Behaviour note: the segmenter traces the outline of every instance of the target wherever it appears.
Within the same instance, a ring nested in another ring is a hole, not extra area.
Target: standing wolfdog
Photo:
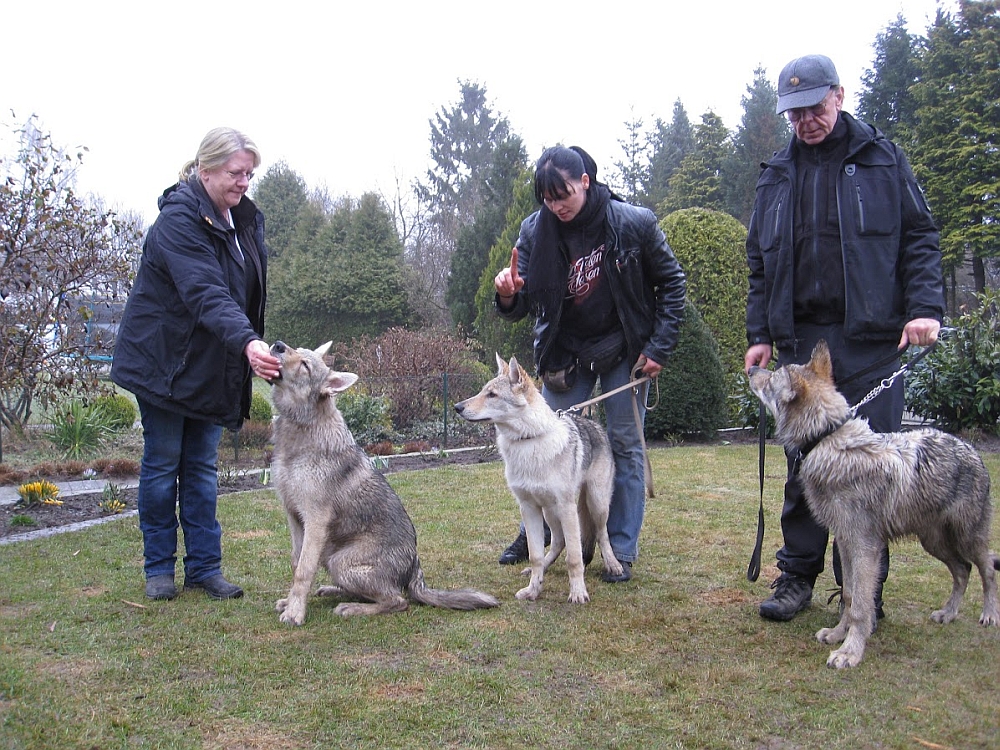
[[[530,583],[515,594],[518,599],[536,600],[540,594],[544,573],[566,546],[570,586],[569,603],[587,603],[589,598],[584,579],[584,548],[591,559],[596,541],[600,548],[605,570],[614,575],[622,574],[622,567],[612,551],[607,530],[607,521],[613,488],[614,461],[606,433],[593,421],[571,414],[557,414],[546,403],[532,380],[513,357],[508,364],[497,354],[498,375],[484,386],[479,394],[456,404],[455,409],[464,418],[472,422],[489,422],[495,424],[498,449],[504,461],[506,480],[519,505],[527,536],[530,571]],[[543,519],[551,528],[551,547],[545,555]]]
[[[834,668],[853,667],[861,662],[874,618],[874,596],[880,551],[890,540],[916,534],[925,550],[946,564],[954,579],[951,595],[942,609],[933,612],[930,619],[941,624],[955,620],[974,563],[982,579],[984,601],[980,625],[1000,626],[995,569],[1000,569],[1000,560],[988,548],[991,523],[990,477],[980,457],[969,444],[938,430],[922,429],[899,433],[874,433],[864,419],[853,418],[845,398],[835,389],[829,350],[824,341],[818,342],[807,365],[789,365],[772,372],[754,367],[749,372],[750,387],[775,416],[778,437],[791,455],[801,456],[799,473],[813,517],[829,528],[837,541],[843,565],[843,613],[837,627],[820,629],[815,636],[824,644],[844,643],[829,655],[827,665]]]
[[[288,597],[275,603],[282,622],[301,626],[306,616],[306,600],[319,566],[327,568],[334,585],[319,588],[317,593],[353,601],[338,604],[334,613],[344,616],[388,613],[406,610],[409,598],[421,604],[463,610],[494,607],[500,604],[494,597],[472,589],[446,591],[427,588],[416,552],[416,531],[398,496],[356,443],[335,403],[335,397],[357,381],[356,374],[332,371],[322,359],[330,346],[329,342],[315,350],[293,349],[278,341],[270,349],[281,362],[279,378],[273,382],[272,400],[279,416],[274,428],[273,479],[285,510],[292,543],[293,582]]]

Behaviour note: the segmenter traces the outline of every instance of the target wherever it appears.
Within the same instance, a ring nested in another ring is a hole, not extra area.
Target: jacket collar
[[[847,160],[852,158],[865,147],[876,142],[886,140],[882,132],[875,127],[858,119],[846,112],[841,112],[840,117],[847,127],[848,148],[847,153]],[[762,168],[772,168],[785,172],[793,169],[797,143],[797,139],[793,136],[784,149],[775,153],[772,159],[762,164]]]

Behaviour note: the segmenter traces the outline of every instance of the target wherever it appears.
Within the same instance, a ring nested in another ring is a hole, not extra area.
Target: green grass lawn
[[[332,615],[335,602],[313,599],[303,628],[280,625],[273,605],[290,583],[287,534],[280,506],[271,490],[225,496],[220,502],[226,575],[246,588],[244,599],[214,603],[200,593],[185,593],[173,602],[150,602],[143,597],[141,539],[135,518],[48,539],[0,547],[0,750],[15,748],[537,748],[996,748],[1000,743],[996,693],[1000,664],[1000,630],[978,626],[983,593],[975,573],[959,621],[940,627],[928,619],[951,591],[947,569],[911,541],[894,546],[883,619],[859,669],[838,672],[824,667],[829,648],[816,642],[812,634],[836,620],[837,603],[825,603],[833,575],[821,575],[812,607],[790,623],[764,622],[755,611],[773,578],[783,466],[779,448],[769,448],[764,573],[756,584],[744,579],[757,523],[757,465],[754,445],[661,448],[652,452],[657,498],[650,500],[633,582],[612,586],[599,581],[599,564],[588,570],[589,605],[570,605],[564,564],[553,565],[540,601],[525,604],[512,596],[523,583],[517,570],[497,565],[496,558],[516,532],[518,516],[498,462],[391,475],[415,523],[424,572],[431,587],[476,586],[501,598],[499,609],[465,613],[415,607],[403,614],[345,621]],[[996,487],[1000,482],[1000,455],[986,456]],[[994,520],[994,548],[1000,547],[1000,522]]]

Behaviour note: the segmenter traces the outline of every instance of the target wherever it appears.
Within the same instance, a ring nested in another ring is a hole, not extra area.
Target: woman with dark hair
[[[605,394],[628,383],[634,371],[656,378],[677,342],[686,291],[685,276],[651,210],[625,203],[597,178],[597,166],[589,154],[579,147],[554,146],[545,150],[537,162],[534,181],[535,197],[542,207],[523,221],[510,264],[495,276],[496,306],[500,316],[513,321],[535,314],[534,362],[543,382],[542,395],[553,409],[565,409],[589,399],[599,379]],[[629,388],[603,401],[617,471],[608,524],[612,549],[625,568],[621,576],[602,575],[606,582],[628,581],[638,553],[638,540],[645,509],[645,465],[641,427],[645,414],[645,387],[635,396]],[[514,564],[528,559],[524,529],[499,559],[501,564]],[[638,403],[638,425],[632,402]]]
[[[263,340],[267,261],[263,215],[245,194],[262,158],[253,140],[231,128],[214,128],[203,138],[195,158],[183,166],[178,181],[159,198],[160,214],[146,236],[141,262],[117,335],[110,379],[135,395],[140,410],[144,442],[138,490],[139,525],[143,536],[147,598],[172,600],[177,594],[174,579],[179,524],[184,532],[184,588],[201,590],[214,600],[242,597],[243,589],[225,579],[221,571],[221,527],[217,520],[217,451],[223,428],[238,429],[250,410],[252,374],[270,379],[278,375],[278,363]]]

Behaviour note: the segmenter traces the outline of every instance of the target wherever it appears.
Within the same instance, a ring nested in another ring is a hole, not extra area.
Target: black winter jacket
[[[603,261],[605,277],[609,280],[612,296],[626,336],[628,362],[635,363],[640,353],[663,366],[676,345],[685,304],[686,282],[684,274],[652,212],[644,208],[611,199],[608,204],[606,250]],[[559,333],[560,310],[545,311],[536,319],[534,349],[536,369],[540,372],[546,371],[546,357]],[[526,275],[536,233],[540,212],[535,211],[522,222],[518,241],[518,272],[522,277]],[[518,293],[511,308],[504,310],[497,305],[499,315],[509,320],[519,320],[530,312],[523,294]]]
[[[145,239],[141,264],[117,334],[111,373],[112,381],[154,405],[186,417],[206,420],[237,430],[249,412],[252,374],[243,351],[248,343],[263,336],[267,262],[263,215],[246,195],[231,212],[237,229],[227,228],[197,178],[171,187],[159,199],[160,213]],[[247,274],[256,281],[247,288]]]
[[[939,237],[929,209],[903,152],[877,129],[842,112],[849,133],[847,155],[839,169],[836,187],[844,273],[846,339],[879,341],[898,340],[907,321],[917,318],[943,319],[944,304]],[[749,267],[749,290],[747,306],[747,336],[749,344],[770,343],[795,351],[796,337],[793,315],[793,232],[796,174],[795,157],[798,146],[796,139],[762,166],[746,244]]]

